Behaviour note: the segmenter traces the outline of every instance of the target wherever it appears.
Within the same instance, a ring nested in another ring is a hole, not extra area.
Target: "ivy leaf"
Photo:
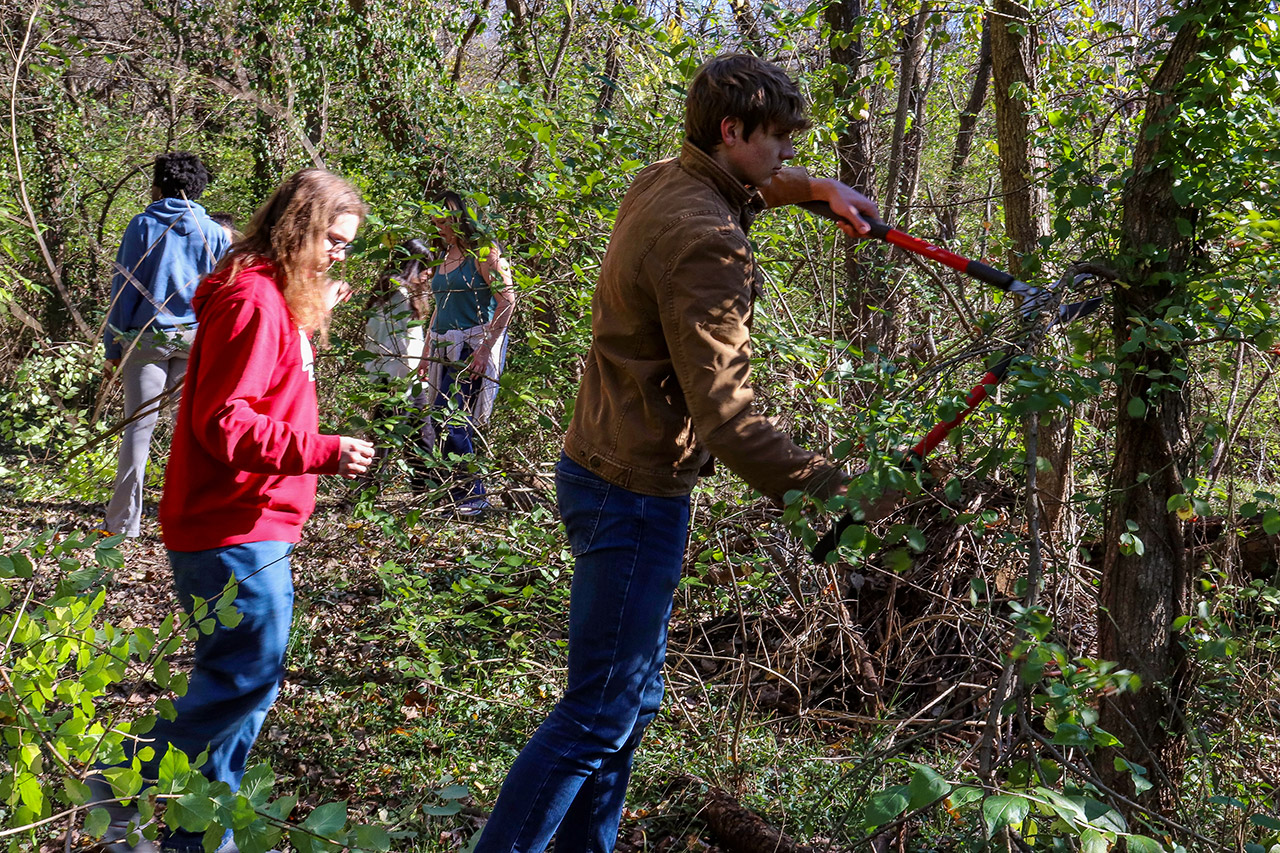
[[[952,786],[943,777],[930,767],[923,765],[916,765],[916,770],[908,786],[909,798],[908,808],[914,810],[922,808],[944,797],[951,792]]]
[[[370,825],[356,825],[348,835],[347,844],[353,850],[382,852],[390,850],[391,840],[389,835],[382,827]]]
[[[893,820],[903,813],[908,807],[907,786],[896,786],[872,795],[865,810],[863,823],[868,828],[881,826]]]
[[[984,821],[986,825],[988,839],[993,838],[996,833],[1014,824],[1019,824],[1028,816],[1030,809],[1030,801],[1023,797],[1008,795],[996,795],[985,800],[982,807]]]
[[[341,832],[347,821],[347,804],[343,802],[335,802],[322,805],[314,810],[301,825],[305,829],[316,835],[326,839],[334,838]],[[336,845],[323,843],[309,849],[336,849]],[[291,833],[291,841],[295,834]]]

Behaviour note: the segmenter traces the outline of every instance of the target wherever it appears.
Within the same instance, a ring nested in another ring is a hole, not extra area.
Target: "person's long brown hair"
[[[247,266],[263,259],[275,263],[282,292],[291,315],[299,327],[316,335],[322,344],[326,343],[330,309],[324,300],[329,279],[326,271],[318,270],[327,249],[325,244],[328,230],[337,218],[346,214],[355,214],[363,222],[367,209],[357,190],[341,177],[321,168],[307,168],[289,177],[255,213],[242,238],[234,243],[218,265],[217,271],[230,268],[226,280],[231,281]]]
[[[457,193],[451,190],[442,190],[436,196],[433,203],[442,209],[450,220],[450,225],[459,246],[465,254],[476,256],[480,249],[486,246],[494,245],[494,241],[484,235],[463,198]],[[449,248],[447,242],[439,232],[432,239],[432,250],[438,258],[442,258]]]

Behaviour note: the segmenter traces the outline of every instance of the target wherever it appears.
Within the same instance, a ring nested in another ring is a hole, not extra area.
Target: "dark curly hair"
[[[153,185],[158,187],[163,197],[184,197],[190,200],[196,200],[201,196],[209,182],[210,176],[208,169],[196,154],[189,152],[172,152],[158,156],[155,161]]]

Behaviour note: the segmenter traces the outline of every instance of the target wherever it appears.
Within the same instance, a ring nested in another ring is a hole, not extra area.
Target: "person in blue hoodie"
[[[211,272],[232,243],[228,231],[212,220],[198,201],[209,181],[209,171],[197,155],[187,152],[173,152],[156,158],[152,191],[153,203],[129,223],[118,250],[104,337],[106,363],[119,371],[124,393],[124,429],[113,493],[106,512],[106,530],[136,538],[140,533],[145,477],[150,441],[162,407],[177,400],[173,391],[185,377],[188,355],[196,324],[191,300],[200,279]]]

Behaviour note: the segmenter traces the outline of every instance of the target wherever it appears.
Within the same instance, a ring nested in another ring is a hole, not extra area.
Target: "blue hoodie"
[[[195,328],[195,316],[190,302],[200,279],[211,271],[229,247],[230,239],[226,231],[210,219],[201,204],[181,198],[167,197],[153,203],[130,222],[118,250],[104,340],[106,359],[120,359],[124,348],[116,335],[136,331],[171,331],[178,327]]]

